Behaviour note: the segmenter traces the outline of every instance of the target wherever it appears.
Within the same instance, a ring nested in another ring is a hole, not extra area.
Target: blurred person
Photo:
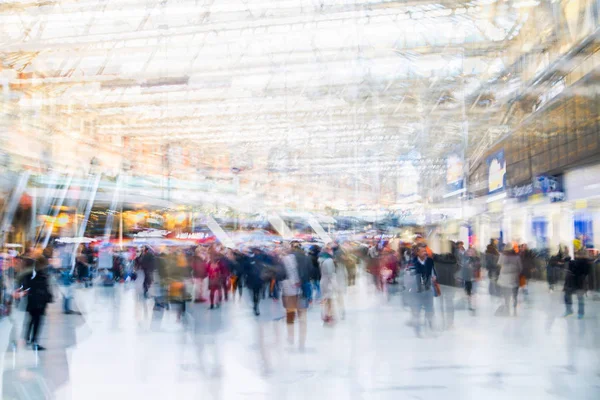
[[[215,252],[210,255],[210,261],[208,264],[207,273],[209,281],[209,289],[210,309],[219,308],[221,304],[222,298],[222,292],[224,284],[223,268],[221,264],[220,260],[216,252]],[[215,300],[215,295],[217,296]]]
[[[307,326],[306,315],[306,311],[308,307],[308,299],[302,295],[302,281],[300,268],[298,263],[298,259],[294,253],[294,244],[292,244],[292,248],[289,254],[283,256],[283,263],[286,270],[286,279],[281,282],[282,290],[282,295],[283,305],[286,311],[286,318],[288,338],[288,344],[294,345],[294,333],[295,329],[294,324],[297,314],[299,326],[299,345],[301,350],[305,348]]]
[[[205,302],[207,301],[204,295],[204,282],[207,276],[207,257],[202,248],[199,245],[195,250],[191,260],[192,266],[195,292],[194,297],[194,302],[197,303]]]
[[[396,283],[398,274],[398,259],[394,251],[388,243],[384,247],[382,251],[380,261],[382,265],[382,269],[388,270],[389,277],[386,279],[388,283]]]
[[[345,265],[345,254],[340,245],[336,243],[333,248],[334,254],[335,275],[336,281],[334,286],[335,288],[335,296],[337,309],[337,313],[341,320],[345,319],[345,301],[344,303],[348,282],[347,271]]]
[[[229,296],[228,295],[232,285],[231,284],[232,272],[234,268],[234,260],[230,249],[225,249],[223,254],[222,252],[219,258],[219,263],[221,268],[222,280],[222,287],[224,300],[228,301]]]
[[[291,244],[291,253],[295,257],[300,279],[301,289],[301,295],[305,298],[307,302],[310,302],[312,298],[312,286],[311,282],[312,272],[312,261],[310,257],[306,255],[301,246],[299,242],[293,241]]]
[[[144,246],[140,258],[140,268],[144,273],[143,282],[143,286],[144,296],[148,298],[148,291],[152,283],[153,276],[156,266],[156,259],[154,253],[150,250],[149,246]]]
[[[47,305],[53,302],[53,298],[50,286],[50,280],[47,269],[47,260],[41,255],[35,259],[29,259],[28,266],[32,270],[22,276],[20,292],[27,297],[27,305],[26,310],[29,315],[29,322],[26,328],[25,335],[25,339],[27,343],[32,345],[34,350],[42,351],[46,349],[38,344],[38,337],[43,317],[46,311]]]
[[[568,249],[566,246],[559,245],[559,249],[557,254],[550,257],[547,264],[547,279],[550,291],[553,292],[558,281],[560,275],[560,271],[565,268],[568,262],[571,260]]]
[[[436,277],[433,258],[428,256],[427,245],[424,243],[420,243],[415,246],[416,251],[416,255],[409,267],[410,276],[414,277],[414,284],[410,287],[412,299],[411,304],[412,323],[418,336],[422,334],[421,329],[420,314],[422,309],[424,309],[426,322],[431,330],[433,327],[433,318],[434,314],[433,301],[434,295],[432,285],[436,281]]]
[[[158,279],[156,279],[153,284],[156,290],[154,299],[155,303],[153,309],[152,323],[155,329],[159,327],[161,321],[165,311],[169,308],[169,300],[168,296],[169,292],[169,275],[168,258],[164,249],[156,256],[156,274]],[[138,295],[143,298],[143,294]]]
[[[333,250],[331,244],[328,244],[321,252],[319,256],[319,263],[321,275],[320,288],[321,288],[322,316],[323,320],[326,325],[330,325],[334,323],[334,314],[333,303],[336,290],[335,286],[337,281],[335,264],[333,256]]]
[[[379,250],[375,241],[371,241],[368,249],[367,264],[367,271],[371,276],[377,290],[382,290],[381,281],[381,267],[379,257]]]
[[[513,298],[513,313],[516,317],[517,312],[517,308],[519,284],[522,268],[522,263],[521,258],[518,252],[518,247],[516,244],[513,246],[505,246],[505,250],[501,254],[499,259],[500,271],[498,281],[498,286],[502,289],[504,300],[504,314],[510,315],[510,299]]]
[[[347,286],[354,286],[356,282],[357,268],[358,261],[358,257],[352,252],[350,247],[347,247],[344,251],[343,263],[346,269],[347,281]]]
[[[245,277],[245,281],[247,286],[252,293],[253,309],[256,316],[260,316],[259,302],[260,304],[260,294],[263,286],[263,282],[261,278],[262,252],[257,248],[252,248]]]
[[[573,314],[573,295],[576,294],[578,301],[578,318],[581,319],[584,317],[584,296],[587,290],[587,278],[590,273],[592,264],[591,260],[585,248],[581,248],[575,255],[574,259],[568,262],[564,286],[564,297],[566,309],[564,316],[567,317]]]
[[[238,292],[241,301],[243,293],[243,288],[245,283],[244,280],[246,275],[246,271],[248,267],[249,260],[247,256],[241,252],[237,251],[234,254],[232,251],[232,257],[234,257],[233,269],[232,274],[232,297],[235,299],[236,292]]]
[[[468,303],[469,310],[473,312],[475,311],[473,295],[474,297],[474,286],[477,276],[477,271],[479,268],[478,256],[475,248],[471,247],[465,252],[463,243],[459,241],[459,252],[457,253],[457,257],[459,268],[458,274],[463,284]]]
[[[321,293],[320,284],[321,276],[319,260],[319,255],[321,251],[320,247],[316,245],[312,245],[310,248],[308,253],[312,263],[311,276],[311,280],[313,288],[312,293],[312,299],[321,299]]]
[[[191,270],[186,256],[181,249],[177,249],[167,256],[166,263],[167,269],[168,293],[169,303],[177,306],[177,322],[182,321],[186,314],[186,303],[191,300],[191,296],[188,292],[186,286],[186,280],[191,278]]]
[[[498,248],[498,243],[497,239],[491,239],[489,244],[487,245],[485,253],[485,267],[488,271],[489,285],[489,294],[493,296],[499,295],[499,290],[497,284],[499,273],[499,262],[500,254]]]
[[[528,300],[528,283],[536,269],[536,256],[534,252],[530,249],[526,243],[522,243],[519,248],[519,255],[521,259],[522,269],[520,279],[520,286],[523,290],[524,300]]]
[[[86,288],[90,285],[90,259],[88,251],[82,243],[78,248],[75,261],[75,265],[77,276],[80,282],[82,282]]]

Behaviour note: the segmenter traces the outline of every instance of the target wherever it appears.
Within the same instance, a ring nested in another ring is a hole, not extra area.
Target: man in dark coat
[[[47,272],[47,260],[42,255],[33,262],[34,269],[22,277],[21,284],[21,291],[27,296],[27,312],[29,313],[30,319],[25,332],[25,338],[28,344],[31,344],[35,350],[44,350],[46,349],[39,345],[37,340],[43,316],[49,303],[53,302],[53,297],[50,289],[49,276]]]
[[[587,278],[591,269],[591,262],[585,249],[580,251],[576,254],[575,259],[569,262],[564,286],[566,310],[565,317],[569,316],[573,314],[573,302],[572,298],[573,294],[576,294],[578,299],[578,318],[581,319],[584,317],[584,296],[587,289]]]
[[[144,296],[148,297],[148,291],[153,281],[153,274],[155,270],[156,266],[156,257],[149,247],[145,246],[140,260],[141,268],[144,272],[144,280],[143,284],[144,292]]]

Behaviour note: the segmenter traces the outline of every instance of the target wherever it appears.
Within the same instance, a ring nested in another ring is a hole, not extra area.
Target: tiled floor
[[[210,311],[205,304],[191,306],[189,322],[184,326],[176,322],[174,312],[166,313],[161,320],[152,320],[152,307],[148,302],[148,317],[136,304],[133,289],[128,287],[81,289],[77,290],[77,303],[84,316],[62,316],[58,304],[54,304],[45,323],[42,342],[49,350],[38,355],[21,345],[13,352],[9,344],[12,325],[8,319],[0,322],[0,339],[7,350],[3,355],[3,399],[207,399],[529,399],[600,399],[600,303],[588,296],[586,319],[562,318],[563,308],[560,293],[549,294],[544,284],[532,284],[528,301],[520,304],[518,317],[494,316],[499,300],[487,296],[483,285],[479,291],[475,316],[469,312],[460,289],[444,288],[444,296],[435,300],[436,314],[434,330],[419,339],[406,323],[410,313],[403,308],[400,295],[391,295],[386,299],[375,293],[365,279],[361,279],[358,286],[349,289],[346,297],[347,317],[332,328],[322,327],[318,306],[309,311],[307,349],[303,352],[287,344],[284,321],[273,322],[264,316],[256,320],[247,301],[229,302],[219,310]],[[14,326],[20,330],[25,315],[15,311]],[[273,307],[272,300],[264,300],[262,307]]]

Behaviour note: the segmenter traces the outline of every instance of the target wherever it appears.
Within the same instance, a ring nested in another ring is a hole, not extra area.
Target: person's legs
[[[573,314],[572,299],[572,295],[573,295],[572,291],[567,289],[568,290],[565,290],[564,298],[566,309],[565,315],[569,315]]]
[[[29,321],[26,325],[25,334],[24,338],[28,344],[29,343],[31,342],[31,336],[34,323],[34,319],[32,314],[33,313],[29,312]]]
[[[259,305],[261,288],[256,288],[256,287],[252,289],[253,307],[256,316],[260,314],[259,309]]]
[[[239,293],[240,300],[242,298],[243,290],[243,280],[242,276],[239,276],[236,281]]]
[[[471,281],[465,281],[465,292],[467,296],[469,310],[473,310],[472,295],[473,282]]]
[[[584,301],[584,297],[583,293],[579,292],[577,293],[578,305],[578,315],[579,317],[583,317],[584,315],[584,306],[585,308]]]
[[[345,319],[345,308],[344,295],[342,292],[338,292],[337,295],[337,303],[339,315],[341,319]]]
[[[433,328],[433,318],[434,314],[433,301],[433,294],[429,291],[427,292],[422,294],[423,300],[423,307],[425,311],[425,316],[427,324],[429,328]]]
[[[513,308],[516,315],[516,311],[518,302],[518,296],[519,288],[518,286],[512,289],[513,303]]]
[[[226,301],[228,301],[229,280],[229,278],[225,278],[222,283],[222,289],[225,302]]]
[[[304,349],[305,347],[306,340],[307,326],[307,310],[305,309],[298,309],[299,331],[299,343],[300,349]]]
[[[507,287],[502,287],[504,300],[506,309],[506,312],[509,313],[510,307],[510,298],[512,293],[512,289]]]
[[[31,341],[34,345],[38,343],[37,339],[41,324],[42,315],[42,311],[31,312],[32,324],[32,332]]]
[[[293,296],[283,296],[283,301],[286,311],[286,320],[288,340],[289,345],[294,343],[294,324],[296,315],[297,305],[297,296],[295,300]]]
[[[210,307],[210,308],[214,308],[214,307],[215,301],[214,303],[215,297],[216,287],[212,286],[209,289]]]

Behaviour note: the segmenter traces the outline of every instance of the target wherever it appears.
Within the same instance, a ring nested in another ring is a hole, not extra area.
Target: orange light
[[[186,214],[182,212],[177,214],[175,219],[176,223],[180,224],[184,222],[186,218]]]
[[[62,213],[58,215],[55,225],[60,228],[66,226],[67,223],[68,225],[69,220],[69,216],[66,214]]]

